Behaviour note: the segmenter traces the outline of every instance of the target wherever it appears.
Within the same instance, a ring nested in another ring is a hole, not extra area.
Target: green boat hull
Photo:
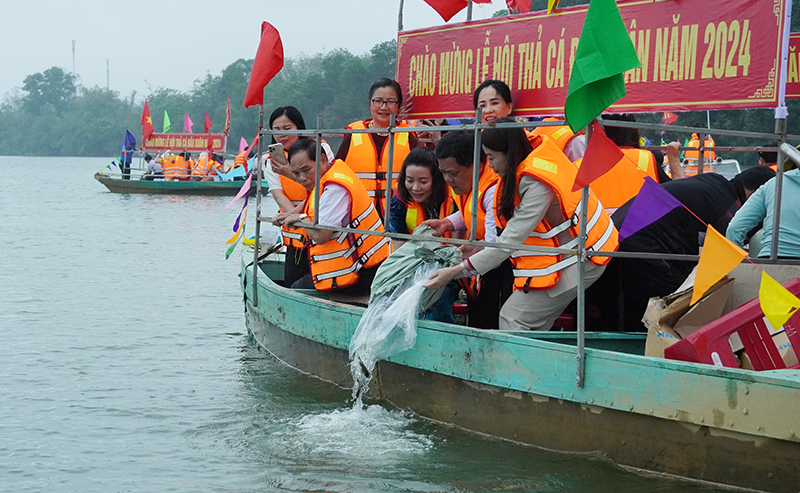
[[[130,180],[124,180],[99,173],[94,174],[96,180],[103,184],[110,192],[117,193],[171,194],[190,195],[225,196],[233,196],[240,190],[244,182],[240,181],[217,182],[211,181],[206,182],[196,181],[155,181],[134,179]],[[268,190],[266,184],[262,182],[262,194]],[[254,181],[251,187],[251,192],[257,188]]]
[[[575,335],[567,333],[521,334],[486,331],[429,321],[418,322],[416,346],[378,363],[370,388],[371,395],[426,418],[501,438],[559,451],[600,454],[626,468],[764,491],[796,492],[800,483],[800,469],[795,464],[800,455],[800,371],[752,372],[640,356],[644,334],[587,334],[585,386],[576,387]],[[280,280],[282,264],[265,263],[257,274],[257,306],[253,303],[252,266],[243,265],[241,276],[248,329],[258,344],[289,365],[343,387],[352,387],[347,349],[364,308],[331,301],[316,293],[285,289],[267,275]]]

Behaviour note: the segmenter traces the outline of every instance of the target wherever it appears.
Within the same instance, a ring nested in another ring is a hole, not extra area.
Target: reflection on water
[[[257,348],[245,331],[242,298],[238,285],[239,253],[225,262],[224,253],[238,207],[223,210],[228,198],[110,194],[91,176],[108,163],[107,159],[20,158],[0,157],[5,189],[0,195],[0,348],[0,491],[270,492],[275,491],[402,492],[695,491],[701,488],[673,482],[635,477],[601,460],[553,453],[489,439],[424,420],[370,400],[364,410],[350,408],[350,392],[288,368]],[[55,179],[31,179],[18,170],[30,170]]]

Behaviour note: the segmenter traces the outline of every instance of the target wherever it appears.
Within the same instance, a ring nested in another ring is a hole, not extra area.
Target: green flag
[[[565,117],[571,129],[576,133],[587,125],[607,108],[626,94],[623,72],[630,69],[640,67],[639,60],[624,23],[614,0],[591,0],[584,23],[571,72],[565,107]]]
[[[171,127],[171,123],[168,115],[166,109],[164,112],[163,131],[163,133],[167,133]]]

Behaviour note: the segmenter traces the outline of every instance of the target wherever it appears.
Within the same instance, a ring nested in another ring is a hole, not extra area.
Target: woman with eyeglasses
[[[345,161],[361,180],[373,200],[381,218],[384,222],[386,175],[388,168],[388,133],[360,133],[346,134],[335,158]],[[352,123],[345,128],[352,129],[389,128],[391,115],[398,115],[402,101],[402,91],[400,85],[392,79],[380,78],[370,85],[368,101],[371,115],[369,119]],[[413,132],[394,133],[394,145],[392,165],[393,180],[391,185],[395,186],[402,164],[410,150],[418,146],[418,138]],[[410,127],[404,121],[396,121],[396,127]]]

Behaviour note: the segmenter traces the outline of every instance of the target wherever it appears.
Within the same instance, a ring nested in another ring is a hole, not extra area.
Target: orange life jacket
[[[490,166],[483,163],[479,176],[476,239],[483,241],[485,238],[485,222],[486,210],[484,206],[484,197],[488,190],[494,185],[498,183],[499,177]],[[466,194],[458,195],[451,191],[451,195],[465,223],[467,238],[470,238],[471,232],[472,210],[472,191]],[[458,281],[465,293],[472,299],[476,299],[480,290],[480,279],[477,275],[472,277],[460,278]]]
[[[550,139],[542,139],[541,143],[518,165],[516,173],[517,191],[515,195],[515,206],[519,205],[521,198],[519,194],[519,183],[522,176],[529,176],[550,186],[559,202],[564,219],[560,224],[549,224],[544,220],[536,226],[523,244],[552,247],[577,248],[580,223],[579,219],[581,196],[581,191],[571,191],[578,168],[566,158]],[[554,286],[559,279],[561,270],[578,262],[575,255],[564,258],[560,255],[535,253],[531,251],[515,251],[511,257],[515,279],[513,288],[520,289],[527,293],[531,289],[548,289]],[[589,195],[586,250],[595,251],[615,251],[618,247],[618,233],[608,215],[592,191]],[[596,265],[603,265],[610,261],[610,257],[590,257],[589,261]],[[568,231],[574,239],[562,245],[558,238],[559,234]],[[505,228],[507,220],[498,214],[496,219],[500,228]],[[495,208],[499,205],[501,193],[495,193]],[[501,191],[503,186],[501,178],[497,186]]]
[[[698,159],[699,154],[699,150],[686,150],[684,153],[684,159]],[[700,147],[700,141],[697,133],[693,134],[687,146],[690,147]],[[716,159],[716,153],[713,151],[704,151],[704,157],[705,161],[712,161]],[[705,137],[704,147],[714,147],[715,143],[712,137],[708,133]]]
[[[575,136],[569,126],[544,126],[535,128],[530,134],[542,136],[545,135],[551,138],[560,149],[563,152],[568,144]],[[548,117],[542,121],[558,121],[559,118]]]
[[[163,164],[164,173],[165,177],[173,180],[177,180],[183,177],[185,170],[184,161],[182,156],[174,156],[167,158],[165,156]]]
[[[213,167],[207,155],[200,155],[200,157],[192,168],[191,175],[193,177],[203,177],[210,173],[210,171]]]
[[[388,169],[388,153],[389,147],[388,142],[385,144],[379,157],[373,140],[369,134],[363,134],[353,133],[351,137],[350,144],[345,160],[362,182],[369,194],[373,198],[376,205],[380,210],[381,218],[385,209],[386,174]],[[394,145],[392,171],[393,177],[392,186],[396,186],[396,180],[401,170],[402,164],[410,150],[408,132],[394,134]],[[345,128],[351,129],[366,129],[371,120],[353,122]],[[397,122],[397,127],[410,127],[404,121]]]
[[[591,183],[590,187],[605,209],[617,209],[637,195],[644,182],[644,177],[649,176],[658,183],[657,165],[653,153],[648,151],[629,147],[621,148],[625,156],[609,171]],[[582,159],[575,163],[577,167],[581,166]]]
[[[238,154],[234,160],[234,164],[231,170],[235,169],[243,165],[246,173],[248,171],[247,162],[247,151],[245,150]]]
[[[316,244],[312,241],[309,250],[309,257],[312,279],[317,290],[328,291],[351,286],[357,282],[359,269],[376,267],[388,257],[390,241],[388,237],[375,236],[343,232],[335,235],[325,244]],[[345,188],[349,194],[351,206],[351,222],[345,227],[380,232],[384,232],[383,226],[372,199],[359,179],[343,160],[335,160],[329,169],[320,179],[321,194],[325,193],[325,186],[330,183],[334,183]],[[309,217],[314,218],[314,192],[312,191],[305,203],[304,211]]]

